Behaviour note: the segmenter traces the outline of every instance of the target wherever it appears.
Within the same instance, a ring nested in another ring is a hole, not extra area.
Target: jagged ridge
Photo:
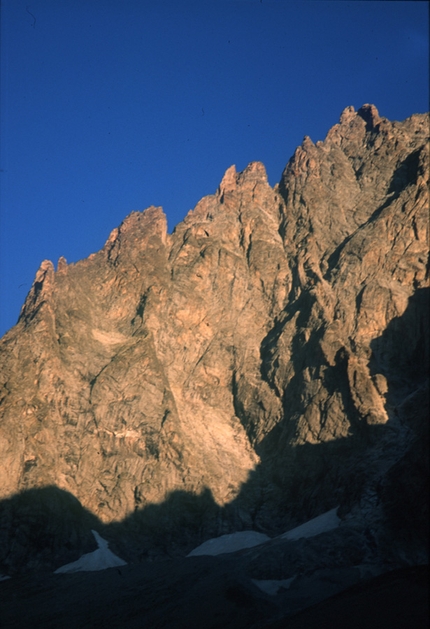
[[[420,400],[428,351],[426,317],[428,241],[428,116],[416,115],[400,123],[380,117],[374,106],[365,104],[357,113],[349,106],[323,142],[313,143],[307,136],[285,168],[279,187],[270,188],[263,164],[254,161],[241,173],[229,167],[216,193],[203,198],[169,236],[161,207],[130,214],[111,234],[102,250],[75,264],[42,262],[17,324],[1,341],[1,486],[4,499],[33,488],[54,486],[75,496],[87,510],[105,524],[125,519],[134,545],[138,534],[141,558],[152,552],[184,553],[209,536],[247,528],[275,534],[340,503],[345,516],[363,500],[372,500],[383,475],[407,450],[414,436],[410,418],[421,413],[418,401],[405,413],[405,400]],[[163,523],[152,519],[150,506],[167,504]]]

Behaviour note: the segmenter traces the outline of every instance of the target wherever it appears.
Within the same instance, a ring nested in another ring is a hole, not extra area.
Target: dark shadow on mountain
[[[399,164],[395,170],[388,190],[388,194],[394,193],[398,196],[402,190],[404,190],[407,186],[416,184],[419,176],[423,174],[422,169],[420,166],[420,154],[423,149],[419,148],[411,153]]]
[[[82,506],[78,499],[68,492],[54,486],[47,486],[42,488],[25,490],[0,503],[0,574],[12,574],[25,570],[55,569],[64,564],[75,560],[84,553],[93,551],[98,547],[90,529],[100,530],[101,523],[96,516]]]
[[[340,593],[302,611],[296,615],[265,624],[264,629],[333,629],[339,627],[348,627],[348,629],[372,629],[376,627],[390,627],[390,629],[425,629],[428,625],[428,565],[398,569],[350,587]]]
[[[225,522],[224,510],[215,502],[211,491],[207,488],[199,494],[194,494],[180,490],[170,492],[166,499],[161,504],[150,504],[136,511],[123,521],[106,525],[102,531],[111,544],[112,549],[129,561],[152,560],[169,557],[184,556],[185,552],[195,547],[195,541],[207,536],[208,538],[220,535],[219,530],[231,530],[231,525]]]
[[[105,524],[84,508],[73,495],[54,486],[24,491],[0,503],[0,572],[7,574],[35,569],[51,570],[97,548],[90,529],[95,529],[110,542],[111,549],[128,562],[183,556],[207,539],[231,532],[252,529],[275,536],[340,504],[340,514],[346,514],[359,502],[366,485],[379,464],[381,456],[390,456],[389,448],[394,448],[398,460],[380,485],[378,500],[384,501],[387,520],[401,531],[411,530],[416,539],[422,538],[429,513],[423,507],[424,493],[428,485],[427,432],[428,407],[424,402],[424,382],[428,369],[429,343],[426,323],[429,290],[416,291],[403,315],[392,321],[383,334],[372,342],[371,375],[384,374],[388,381],[387,408],[396,425],[390,419],[386,424],[370,425],[359,413],[352,399],[346,372],[346,357],[343,351],[338,352],[335,365],[325,369],[324,385],[330,393],[340,394],[351,429],[348,437],[319,443],[294,446],[290,444],[299,417],[307,410],[300,394],[305,366],[317,377],[319,368],[324,360],[320,345],[322,330],[316,330],[307,342],[305,354],[297,336],[292,352],[295,374],[283,392],[284,418],[263,440],[258,447],[261,462],[243,486],[235,499],[223,507],[216,503],[209,488],[197,495],[184,491],[172,491],[161,504],[149,504],[131,514],[121,522]],[[402,425],[409,427],[411,448],[401,454]],[[270,353],[271,341],[270,334],[266,341],[266,350]],[[304,305],[299,301],[294,307],[299,308]],[[416,521],[411,527],[411,513]],[[272,333],[280,335],[280,327]]]
[[[429,522],[429,491],[430,487],[429,454],[429,338],[430,288],[424,288],[416,291],[409,301],[408,306],[403,315],[392,320],[382,335],[371,342],[372,355],[370,363],[372,376],[381,373],[387,378],[388,387],[386,398],[386,405],[389,412],[394,414],[398,422],[404,429],[410,431],[408,440],[409,446],[404,454],[387,473],[381,484],[380,493],[384,506],[387,526],[407,544],[413,543],[415,539],[425,540],[428,548]]]
[[[313,331],[305,346],[297,333],[294,337],[291,358],[294,374],[283,391],[284,420],[263,441],[258,448],[263,477],[265,462],[276,459],[276,464],[270,471],[271,483],[278,486],[280,490],[271,511],[276,526],[299,523],[339,504],[341,513],[347,513],[360,498],[368,480],[380,465],[382,448],[387,461],[400,457],[396,452],[403,447],[407,451],[407,439],[412,440],[414,445],[410,451],[386,477],[392,479],[392,490],[382,483],[379,496],[374,499],[384,502],[387,516],[395,524],[404,521],[404,528],[408,529],[409,513],[415,513],[414,533],[427,540],[428,512],[428,401],[429,341],[428,321],[429,307],[429,289],[419,289],[409,300],[408,305],[402,316],[393,319],[382,335],[372,342],[369,369],[372,378],[377,383],[378,375],[385,377],[387,383],[386,406],[389,421],[384,424],[376,424],[358,408],[352,394],[347,373],[348,351],[344,347],[337,351],[334,365],[328,365],[321,349],[322,327]],[[300,394],[304,387],[304,366],[322,382],[329,396],[339,395],[350,427],[350,436],[314,445],[306,444],[292,448],[289,443],[296,433],[298,419],[306,413],[306,403]],[[284,312],[284,320],[274,327],[263,343],[262,356],[262,376],[275,388],[271,365],[285,322],[296,318],[298,330],[307,323],[304,313],[310,310],[310,294],[303,294]],[[286,514],[291,513],[290,504],[294,504],[295,522],[289,522]],[[240,498],[251,490],[252,480],[242,489]],[[397,493],[395,487],[403,487],[402,494]],[[280,451],[284,452],[282,458],[276,456]]]
[[[401,399],[424,384],[429,374],[429,334],[430,288],[423,288],[416,291],[410,298],[406,309],[402,316],[392,319],[383,334],[371,342],[372,355],[369,365],[372,376],[381,372],[387,379],[388,384],[387,401],[388,407],[397,405]]]

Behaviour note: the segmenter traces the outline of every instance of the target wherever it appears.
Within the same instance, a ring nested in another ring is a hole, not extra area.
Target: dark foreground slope
[[[18,577],[16,583],[4,582],[0,591],[0,618],[3,627],[13,629],[89,629],[105,627],[120,629],[338,629],[371,629],[386,626],[392,629],[426,629],[428,625],[428,566],[419,566],[393,571],[349,587],[344,572],[325,574],[325,579],[302,577],[290,588],[273,597],[260,591],[248,577],[246,557],[240,556],[190,558],[184,561],[177,559],[107,570],[99,573],[80,573],[73,575],[29,575]]]
[[[274,536],[336,506],[342,523],[337,532],[294,543],[275,540],[236,564],[246,591],[234,584],[233,604],[240,607],[253,580],[284,580],[297,575],[315,582],[325,598],[367,576],[426,563],[428,531],[428,170],[428,116],[419,114],[399,123],[381,118],[373,105],[365,105],[357,112],[348,107],[322,143],[305,139],[285,168],[280,185],[270,188],[262,163],[251,163],[241,174],[229,167],[216,193],[203,199],[170,236],[161,207],[129,214],[101,251],[75,264],[42,262],[17,324],[0,342],[0,572],[14,577],[0,584],[5,593],[19,586],[18,600],[37,602],[34,571],[45,571],[40,600],[67,582],[46,573],[96,547],[90,529],[101,532],[115,552],[133,565],[124,569],[131,579],[159,570],[161,598],[184,610],[183,595],[173,594],[163,570],[177,577],[190,592],[203,573],[181,578],[199,564],[212,584],[213,565],[221,566],[223,584],[233,564],[214,559],[184,560],[185,554],[206,539],[232,531],[251,529]],[[280,602],[292,589],[271,597],[260,592],[255,600],[272,608],[266,619],[301,609],[319,600],[296,592],[302,607]],[[107,574],[70,576],[78,591],[117,577]],[[153,591],[130,588],[149,605],[163,606]]]

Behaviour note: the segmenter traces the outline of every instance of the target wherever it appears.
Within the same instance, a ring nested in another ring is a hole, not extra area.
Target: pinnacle
[[[235,165],[231,165],[226,171],[221,181],[219,188],[221,194],[225,193],[235,189],[237,184],[237,173]]]
[[[263,163],[258,161],[254,161],[249,163],[247,167],[241,172],[237,173],[235,165],[230,166],[226,171],[219,187],[219,193],[222,194],[236,190],[238,186],[245,185],[250,182],[262,181],[263,183],[267,183],[267,175],[265,167]]]
[[[357,111],[357,115],[361,117],[367,124],[368,128],[372,129],[379,123],[381,119],[378,111],[376,107],[372,104],[365,104]]]

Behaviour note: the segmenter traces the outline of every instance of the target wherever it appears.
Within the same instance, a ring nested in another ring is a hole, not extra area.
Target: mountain
[[[215,193],[204,198],[169,235],[165,216],[159,206],[132,213],[110,235],[102,250],[75,264],[42,262],[16,325],[0,341],[0,572],[11,575],[30,570],[52,570],[96,547],[90,530],[98,530],[120,557],[131,563],[184,556],[203,541],[228,533],[250,530],[274,537],[336,507],[343,533],[324,533],[350,566],[366,561],[382,571],[426,562],[428,514],[428,228],[429,116],[417,114],[400,123],[381,118],[373,104],[355,110],[349,106],[322,143],[306,137],[286,166],[279,184],[271,188],[262,163],[253,162],[240,174],[231,165]],[[307,571],[319,553],[310,551]]]

